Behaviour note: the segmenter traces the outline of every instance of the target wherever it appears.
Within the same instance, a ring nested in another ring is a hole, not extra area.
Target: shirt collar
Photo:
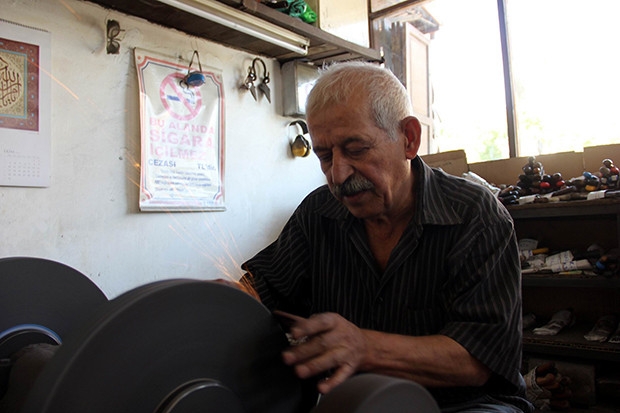
[[[453,225],[462,223],[462,219],[453,208],[450,202],[450,197],[445,192],[444,178],[446,177],[444,172],[430,167],[417,155],[411,162],[412,168],[417,170],[418,188],[416,220],[421,224],[442,225]]]

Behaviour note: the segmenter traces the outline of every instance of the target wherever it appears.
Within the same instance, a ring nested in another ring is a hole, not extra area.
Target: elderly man
[[[328,183],[305,197],[275,241],[242,266],[248,272],[242,282],[251,284],[265,306],[303,316],[292,327],[291,334],[306,341],[285,351],[283,357],[300,378],[324,377],[317,386],[324,394],[357,372],[374,372],[413,380],[430,389],[443,411],[474,411],[521,412],[530,410],[519,369],[521,358],[521,330],[520,267],[514,228],[509,214],[487,189],[428,167],[418,155],[422,127],[412,113],[407,91],[389,71],[373,64],[359,62],[336,64],[324,70],[307,100],[307,120],[314,149]]]

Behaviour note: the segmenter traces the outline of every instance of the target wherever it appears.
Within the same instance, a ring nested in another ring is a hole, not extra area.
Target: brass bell
[[[291,144],[291,149],[294,156],[299,157],[305,157],[309,155],[311,151],[311,146],[309,141],[302,135],[298,135],[295,139]]]
[[[292,154],[296,157],[307,157],[310,153],[312,148],[310,142],[304,135],[308,133],[308,129],[306,123],[300,119],[296,121],[292,122],[288,126],[292,126],[296,125],[300,127],[302,131],[302,134],[298,134],[295,138],[290,144]]]

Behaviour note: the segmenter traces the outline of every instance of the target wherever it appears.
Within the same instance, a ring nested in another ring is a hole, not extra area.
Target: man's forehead
[[[360,116],[367,117],[371,114],[369,102],[367,100],[367,95],[358,91],[358,92],[353,93],[345,99],[341,100],[333,100],[326,103],[312,111],[307,113],[307,120],[309,121],[313,118],[319,118],[326,114],[332,114],[337,111],[341,111],[346,113],[350,116]]]

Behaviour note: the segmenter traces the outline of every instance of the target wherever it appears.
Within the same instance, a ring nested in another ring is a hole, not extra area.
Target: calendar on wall
[[[46,187],[50,185],[51,175],[51,162],[50,77],[51,70],[50,33],[45,31],[0,19],[0,186]]]

